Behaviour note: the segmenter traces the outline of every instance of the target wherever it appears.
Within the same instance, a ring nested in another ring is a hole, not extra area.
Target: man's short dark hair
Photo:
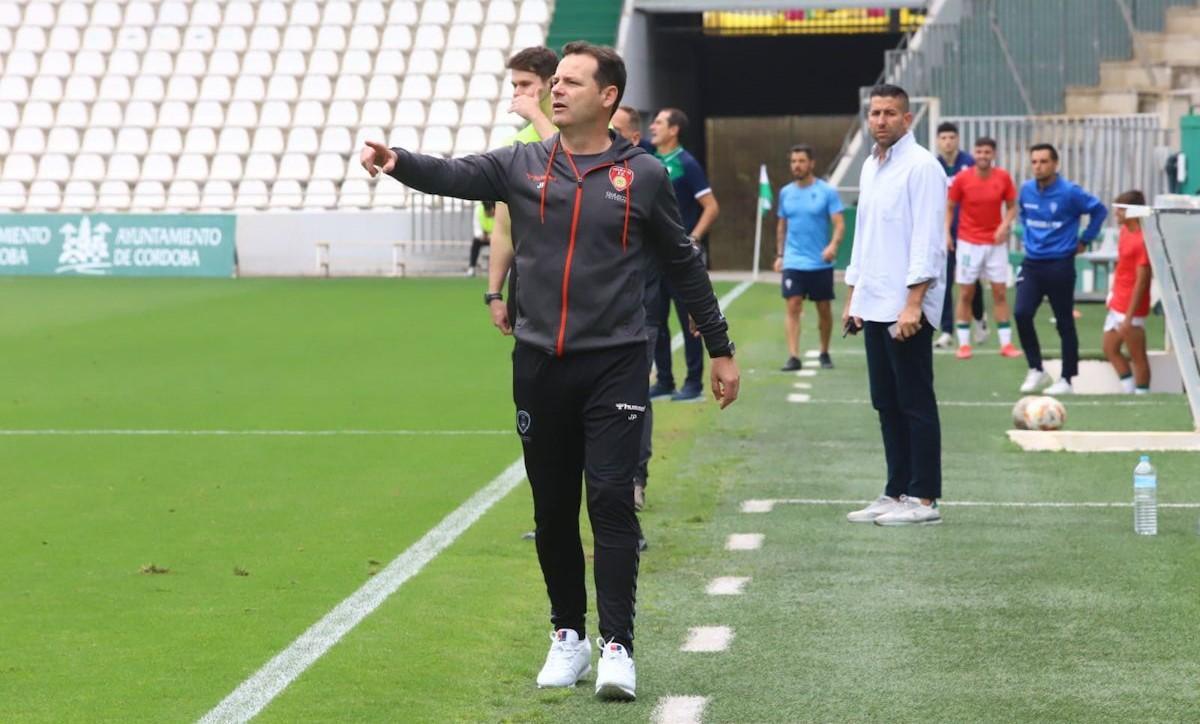
[[[990,147],[994,151],[997,149],[997,144],[995,140],[989,137],[984,136],[975,140],[974,145],[975,147],[986,146]]]
[[[611,85],[617,87],[617,97],[609,116],[615,113],[621,102],[626,85],[627,75],[625,64],[622,58],[612,47],[596,45],[586,41],[573,41],[563,46],[562,57],[576,54],[587,55],[595,59],[597,63],[597,67],[594,77],[599,87],[603,89]]]
[[[660,113],[665,113],[667,125],[678,129],[679,136],[683,136],[689,124],[689,120],[686,114],[678,108],[669,107],[661,109]]]
[[[1052,160],[1056,162],[1059,160],[1059,155],[1055,147],[1049,143],[1038,143],[1031,146],[1029,150],[1031,155],[1035,152],[1040,151],[1048,151]]]
[[[539,76],[545,83],[555,74],[558,62],[558,56],[550,48],[542,46],[532,46],[524,49],[513,55],[509,60],[506,67],[511,70],[531,72]]]
[[[802,143],[791,146],[789,155],[799,153],[805,153],[810,160],[814,160],[814,151],[811,145]]]
[[[1125,191],[1118,195],[1114,201],[1118,204],[1143,206],[1146,205],[1146,199],[1144,193],[1139,190],[1134,189]]]
[[[902,108],[906,113],[909,109],[909,97],[906,91],[902,88],[896,85],[883,83],[875,86],[869,91],[869,98],[879,97],[888,98],[897,98],[901,100]]]
[[[948,133],[954,133],[955,135],[959,135],[959,129],[953,122],[941,122],[936,129],[937,134]]]
[[[636,128],[640,129],[642,121],[640,112],[631,106],[623,105],[617,109],[625,112],[629,116],[630,124]]]

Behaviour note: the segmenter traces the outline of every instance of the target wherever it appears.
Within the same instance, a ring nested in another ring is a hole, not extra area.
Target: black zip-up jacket
[[[689,241],[681,224],[676,198],[664,167],[659,161],[610,131],[613,142],[607,152],[576,157],[564,150],[557,134],[537,144],[515,144],[484,154],[446,160],[393,148],[399,159],[390,175],[405,185],[427,193],[483,201],[507,202],[512,223],[518,285],[514,333],[519,341],[559,356],[572,352],[602,349],[646,341],[644,295],[647,273],[655,261],[677,291],[702,334],[711,357],[730,354],[727,328],[698,249]]]

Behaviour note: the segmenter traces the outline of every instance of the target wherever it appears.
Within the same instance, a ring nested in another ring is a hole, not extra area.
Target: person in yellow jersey
[[[537,143],[559,131],[549,119],[551,112],[550,81],[557,69],[558,57],[554,51],[544,46],[535,46],[521,50],[510,58],[507,66],[511,73],[513,100],[510,111],[530,122],[510,140],[510,145],[521,143]],[[514,252],[509,212],[506,204],[497,202],[489,254],[487,297],[489,310],[493,324],[504,335],[512,335],[512,322],[515,318],[515,278],[509,278]],[[504,286],[508,277],[508,304],[504,300],[502,290]]]

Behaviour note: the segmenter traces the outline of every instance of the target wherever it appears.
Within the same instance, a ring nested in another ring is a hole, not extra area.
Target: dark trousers
[[[955,288],[954,280],[955,276],[956,256],[954,251],[948,251],[947,256],[947,269],[943,308],[940,326],[941,331],[948,334],[955,334],[955,318],[957,299],[954,292]],[[974,283],[975,292],[972,302],[972,315],[974,320],[982,320],[984,315],[984,307],[982,287],[978,280]]]
[[[684,348],[687,371],[686,383],[702,385],[704,362],[702,341],[690,334],[687,311],[682,302],[664,279],[659,296],[659,312],[655,321],[658,325],[658,335],[654,357],[657,381],[660,385],[670,388],[675,387],[672,369],[671,334],[669,324],[670,307],[673,301],[684,340]]]
[[[635,484],[644,486],[648,485],[648,466],[652,456],[652,437],[653,421],[652,402],[647,400],[641,444],[639,454],[638,468],[635,477]],[[647,338],[646,355],[648,367],[653,363],[657,344],[658,332],[657,326],[647,325],[646,330]]]
[[[1013,312],[1021,345],[1023,349],[1030,369],[1042,370],[1042,357],[1035,324],[1036,315],[1044,296],[1048,297],[1054,315],[1062,349],[1062,378],[1071,379],[1078,374],[1079,346],[1074,317],[1074,293],[1076,281],[1075,262],[1073,256],[1064,259],[1042,260],[1024,259],[1016,286],[1016,300]]]
[[[483,246],[490,245],[490,241],[485,240],[481,238],[474,238],[470,249],[469,264],[470,268],[476,266]]]
[[[581,489],[586,487],[587,510],[594,537],[594,578],[601,636],[632,649],[640,529],[633,505],[633,480],[637,467],[648,397],[646,348],[640,344],[558,357],[519,343],[514,352],[514,399],[517,409],[517,428],[523,444],[527,474],[533,495],[537,554],[551,603],[551,622],[555,629],[570,628],[585,638],[586,598],[584,557],[579,528]]]
[[[934,499],[941,498],[941,465],[940,422],[933,384],[932,325],[923,318],[921,330],[906,341],[895,341],[888,332],[889,322],[864,322],[864,339],[872,404],[879,417],[887,466],[886,495],[897,498],[901,495]]]

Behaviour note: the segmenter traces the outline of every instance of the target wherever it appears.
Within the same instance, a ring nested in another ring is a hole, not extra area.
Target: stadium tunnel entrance
[[[814,147],[819,175],[826,177],[856,116],[860,87],[874,84],[883,69],[885,52],[897,47],[904,35],[896,23],[900,10],[883,11],[886,24],[794,32],[778,27],[713,28],[714,15],[751,15],[754,11],[734,13],[691,13],[633,12],[623,44],[630,79],[624,103],[642,111],[644,134],[658,109],[678,106],[690,119],[682,141],[704,167],[722,211],[708,238],[713,269],[748,269],[752,262],[759,168],[765,162],[773,192],[790,179],[787,149],[800,142]],[[774,216],[765,221],[761,267],[769,270],[774,254]],[[786,18],[789,13],[756,11],[776,18]]]

